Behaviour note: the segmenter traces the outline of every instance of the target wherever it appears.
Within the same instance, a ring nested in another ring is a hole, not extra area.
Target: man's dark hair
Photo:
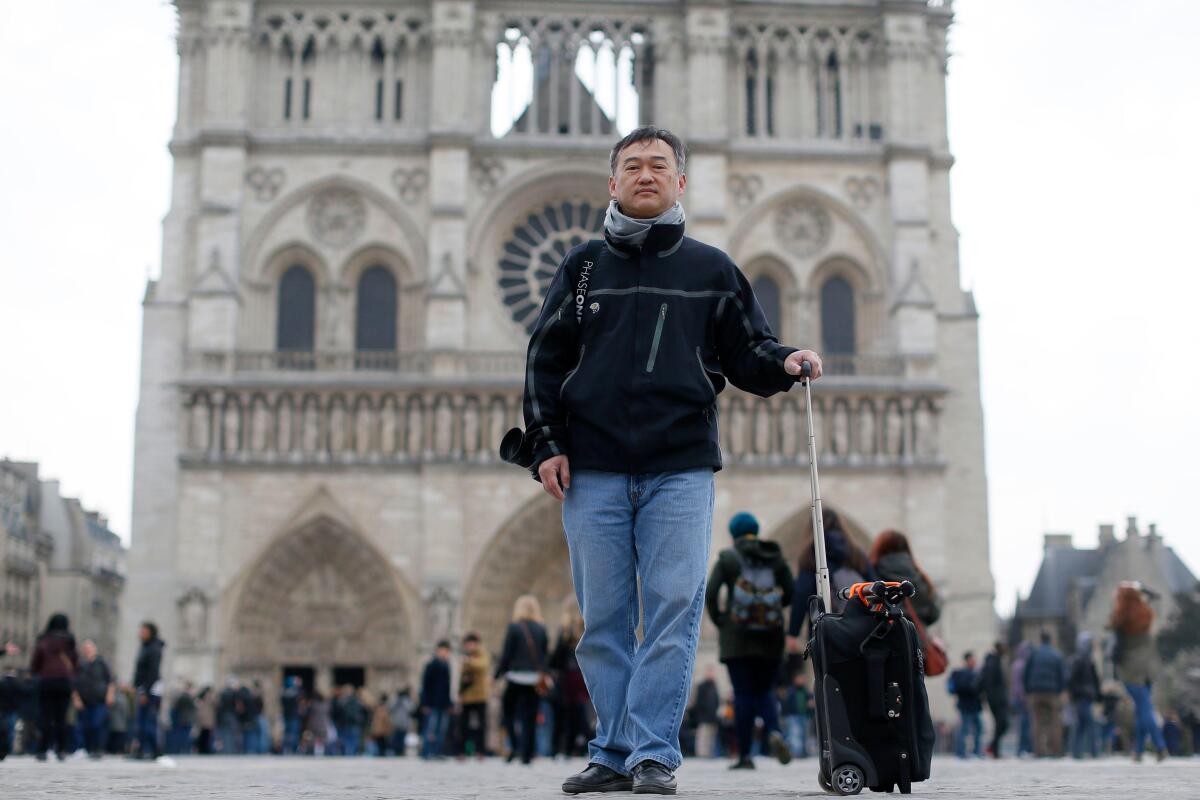
[[[473,642],[478,643],[480,642],[480,638],[478,634],[474,632],[468,632],[464,638],[464,642]]]
[[[1042,644],[1046,645],[1051,644],[1052,637],[1049,631],[1043,630],[1040,634],[1040,640]]]
[[[973,651],[968,650],[964,653],[963,658],[964,662],[969,661],[974,655]]]
[[[632,131],[615,144],[610,154],[610,174],[615,175],[619,153],[624,149],[632,144],[656,140],[661,140],[667,143],[672,149],[675,159],[678,173],[683,174],[685,170],[686,154],[683,142],[674,134],[666,129],[653,126],[642,126]]]
[[[451,649],[451,643],[447,640],[443,639],[438,642],[436,646],[437,649]]]
[[[141,626],[147,629],[150,635],[150,639],[153,640],[158,638],[158,629],[156,623],[145,621],[140,624]]]

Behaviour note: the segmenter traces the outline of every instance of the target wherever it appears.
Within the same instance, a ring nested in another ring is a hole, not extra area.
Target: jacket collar
[[[675,252],[681,244],[684,233],[685,222],[675,224],[656,224],[652,225],[641,248],[619,244],[610,237],[607,230],[604,231],[604,237],[610,250],[619,256],[626,258],[632,258],[637,256],[642,252],[654,252],[660,257],[666,257]]]

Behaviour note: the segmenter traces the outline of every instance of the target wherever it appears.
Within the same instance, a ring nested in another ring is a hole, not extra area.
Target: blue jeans
[[[282,744],[282,752],[285,754],[296,754],[300,739],[300,719],[297,717],[284,717],[284,730]]]
[[[1154,746],[1164,754],[1167,750],[1165,740],[1161,729],[1155,717],[1151,696],[1151,690],[1150,685],[1125,683],[1125,687],[1135,706],[1134,748],[1136,753],[1144,752],[1145,737],[1149,735],[1152,739]]]
[[[86,706],[77,712],[77,723],[82,735],[84,748],[91,754],[98,755],[103,753],[107,738],[108,730],[108,710],[104,701]]]
[[[449,716],[448,709],[429,708],[423,721],[421,758],[440,757],[443,753],[444,746],[448,728]]]
[[[797,758],[808,758],[808,725],[809,719],[807,715],[796,714],[787,717],[787,738],[790,750]]]
[[[1097,728],[1092,709],[1093,701],[1080,699],[1073,702],[1074,709],[1075,723],[1072,739],[1072,753],[1074,758],[1081,759],[1086,751],[1094,758],[1099,756],[1099,741],[1097,735]]]
[[[969,732],[974,738],[973,756],[982,756],[982,741],[983,737],[982,712],[976,711],[959,711],[961,720],[956,739],[955,753],[960,758],[967,758],[966,740]]]
[[[638,475],[584,470],[574,473],[563,507],[563,522],[569,549],[573,581],[586,629],[575,651],[597,715],[597,732],[589,747],[589,760],[626,775],[641,760],[654,760],[674,771],[682,761],[678,737],[692,676],[703,605],[714,499],[714,478],[710,467],[692,470]],[[644,630],[642,643],[635,638],[640,618]],[[638,579],[641,591],[640,616]]]
[[[140,744],[139,753],[142,757],[157,756],[159,751],[158,742],[158,715],[161,698],[147,693],[139,693],[137,709],[136,725],[138,740]],[[142,703],[143,697],[146,702]]]

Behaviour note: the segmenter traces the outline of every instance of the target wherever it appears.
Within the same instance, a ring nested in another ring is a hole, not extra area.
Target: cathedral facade
[[[557,2],[519,1],[176,0],[180,72],[171,207],[165,221],[161,275],[146,290],[125,633],[147,618],[163,630],[169,672],[206,684],[232,675],[277,687],[286,673],[317,685],[351,682],[386,688],[411,680],[434,641],[475,629],[495,649],[516,597],[529,591],[541,598],[552,630],[571,585],[558,505],[524,472],[498,460],[503,431],[520,423],[526,343],[543,292],[567,249],[601,232],[612,143],[638,123],[668,127],[688,144],[687,233],[726,250],[747,274],[781,342],[822,351],[829,373],[813,391],[824,499],[863,543],[885,527],[905,531],[947,602],[939,633],[957,650],[985,647],[994,635],[976,324],[973,298],[960,288],[956,235],[950,216],[945,80],[950,0]],[[803,399],[797,390],[763,400],[730,388],[720,398],[725,469],[717,476],[715,556],[729,515],[750,509],[794,563],[810,525]],[[700,658],[713,657],[713,633],[706,630]]]

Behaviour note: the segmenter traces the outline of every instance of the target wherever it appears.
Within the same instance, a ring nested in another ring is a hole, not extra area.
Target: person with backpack
[[[791,761],[792,755],[779,728],[778,702],[774,690],[784,651],[784,611],[791,599],[793,576],[777,543],[758,539],[759,524],[748,512],[739,512],[728,522],[734,545],[721,551],[709,577],[705,598],[708,615],[719,629],[719,655],[728,670],[734,693],[734,704],[739,757],[731,769],[754,769],[751,751],[756,719],[761,719],[771,752],[783,765]],[[720,597],[722,588],[726,590],[726,604],[722,607]]]
[[[982,683],[974,652],[968,651],[964,655],[963,666],[951,673],[947,686],[948,692],[956,697],[956,703],[960,716],[960,726],[956,737],[955,750],[958,758],[963,759],[968,757],[966,745],[968,735],[973,736],[973,749],[971,755],[977,758],[983,758],[982,746],[983,742],[982,717]]]
[[[825,547],[830,577],[833,611],[841,611],[846,603],[836,596],[839,591],[860,582],[877,580],[877,574],[865,552],[851,541],[844,531],[837,513],[825,507],[822,517],[825,536]],[[788,649],[797,653],[800,649],[799,637],[808,615],[811,598],[817,595],[815,548],[814,537],[810,534],[806,538],[802,548],[793,590],[791,594],[791,611],[788,631]]]

